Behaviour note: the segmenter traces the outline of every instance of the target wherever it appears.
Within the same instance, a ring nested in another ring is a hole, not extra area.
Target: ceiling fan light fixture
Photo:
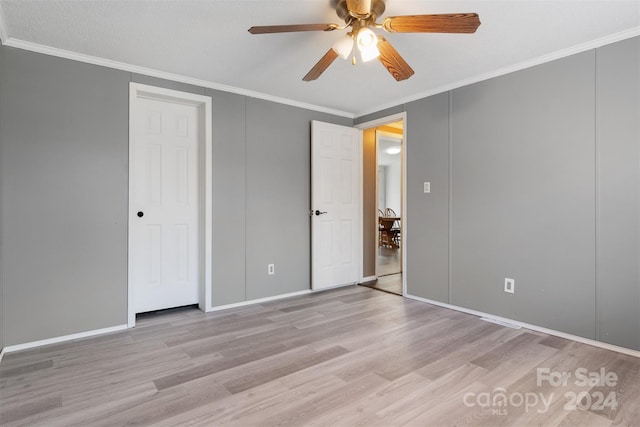
[[[347,59],[351,53],[353,49],[354,42],[353,38],[349,35],[345,35],[339,39],[333,44],[332,48],[342,59]]]
[[[364,49],[360,49],[362,61],[367,62],[377,58],[380,56],[380,52],[376,45],[374,45]]]
[[[377,36],[370,28],[365,27],[359,29],[357,36],[357,44],[359,49],[366,48],[377,44],[378,40]]]
[[[368,28],[361,28],[358,32],[356,40],[359,49],[361,53],[362,61],[367,62],[378,57],[380,54],[378,47],[377,49],[378,38],[372,30]]]

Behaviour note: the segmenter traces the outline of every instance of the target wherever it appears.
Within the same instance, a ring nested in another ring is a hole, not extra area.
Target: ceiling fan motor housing
[[[347,23],[355,18],[356,19],[370,19],[373,21],[384,13],[385,9],[385,4],[384,0],[372,0],[370,12],[368,17],[362,17],[352,14],[349,9],[347,5],[347,0],[339,0],[336,5],[336,12],[339,17]]]

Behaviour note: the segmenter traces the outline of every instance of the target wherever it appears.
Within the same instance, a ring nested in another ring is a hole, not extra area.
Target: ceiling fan
[[[363,62],[377,58],[398,82],[407,79],[413,75],[414,71],[389,42],[383,37],[375,34],[370,27],[381,29],[391,33],[474,33],[480,24],[479,16],[475,13],[409,15],[403,16],[387,17],[380,24],[375,20],[385,12],[385,0],[333,0],[337,15],[346,22],[344,26],[336,24],[298,24],[288,25],[254,26],[247,30],[252,34],[265,34],[310,31],[329,31],[350,29],[344,37],[338,40],[304,77],[302,81],[311,81],[317,79],[333,62],[339,56],[347,60],[355,44],[358,48]],[[351,60],[355,66],[356,60],[355,54]]]

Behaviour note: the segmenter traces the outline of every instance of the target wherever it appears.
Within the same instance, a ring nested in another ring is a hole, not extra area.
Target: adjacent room
[[[364,247],[363,285],[394,294],[403,296],[402,259],[402,243],[403,181],[403,170],[402,141],[404,137],[403,121],[398,121],[363,130],[363,212],[376,213],[375,228],[366,223],[369,215],[363,214],[364,233],[373,236],[374,244],[370,247]],[[373,258],[375,262],[366,263]],[[369,242],[371,238],[364,240]]]
[[[234,1],[204,0],[0,0],[0,426],[122,425],[291,426],[322,425],[418,426],[489,425],[640,426],[640,4],[637,0],[469,1],[332,0]]]

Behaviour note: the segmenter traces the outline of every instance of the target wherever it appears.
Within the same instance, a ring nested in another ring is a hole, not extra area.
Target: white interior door
[[[313,121],[312,126],[311,150],[312,154],[311,206],[312,224],[312,289],[316,290],[356,283],[361,279],[362,247],[361,166],[362,162],[361,147],[362,132],[354,128]]]
[[[135,104],[130,156],[130,186],[129,251],[129,286],[133,288],[133,304],[135,313],[199,303],[199,270],[200,195],[198,166],[200,127],[198,106],[170,100],[139,98]]]

